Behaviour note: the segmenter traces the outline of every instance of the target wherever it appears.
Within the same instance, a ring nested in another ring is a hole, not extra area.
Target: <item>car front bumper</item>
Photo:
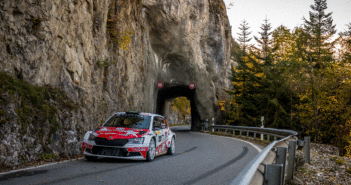
[[[100,157],[105,158],[110,158],[123,159],[138,160],[145,160],[145,158],[141,156],[131,156],[127,157],[115,156],[99,155],[89,153],[85,151],[84,151],[83,155],[88,156]]]
[[[114,147],[108,146],[94,145],[90,145],[90,147],[85,148],[83,154],[83,155],[88,156],[100,157],[107,158],[129,159],[136,160],[145,160],[148,147]]]

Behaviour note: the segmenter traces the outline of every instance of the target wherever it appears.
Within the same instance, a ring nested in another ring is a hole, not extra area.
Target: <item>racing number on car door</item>
[[[154,117],[153,124],[153,131],[155,132],[156,138],[156,146],[157,148],[160,144],[162,139],[161,128],[161,124],[158,117]]]
[[[162,135],[161,138],[161,142],[163,146],[160,147],[162,147],[162,151],[165,151],[166,149],[166,143],[165,145],[166,138],[166,134],[165,136],[166,130],[166,125],[164,121],[164,118],[163,117],[159,117],[161,127],[161,131]]]
[[[154,122],[153,122],[155,134],[156,134],[157,142],[156,140],[157,153],[163,152],[165,149],[164,143],[165,139],[165,128],[163,118],[158,116],[154,118]]]

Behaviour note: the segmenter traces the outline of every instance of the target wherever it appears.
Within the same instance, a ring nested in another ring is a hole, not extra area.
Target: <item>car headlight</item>
[[[139,138],[129,139],[128,144],[143,144],[144,140],[144,138],[143,137]]]
[[[90,141],[94,141],[96,136],[94,135],[92,134],[94,133],[90,134],[88,140]]]

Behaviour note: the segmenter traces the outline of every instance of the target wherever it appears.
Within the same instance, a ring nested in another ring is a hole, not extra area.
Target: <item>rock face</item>
[[[196,90],[192,91],[186,92],[186,96],[192,101],[192,109],[193,127],[197,117],[199,121],[215,116],[214,108],[217,101],[216,93],[220,93],[221,89],[227,87],[227,73],[230,47],[229,42],[228,27],[228,20],[223,18],[220,12],[223,4],[213,1],[205,1],[201,0],[187,1],[182,1],[173,1],[166,3],[163,1],[149,1],[145,3],[151,46],[160,61],[161,67],[156,79],[165,83],[165,88],[173,87],[172,91],[176,91],[175,87],[179,87],[180,92],[183,85],[186,88],[192,82],[196,84]],[[162,107],[165,101],[159,101],[158,106]],[[158,113],[164,113],[160,110],[157,110]]]
[[[70,116],[63,118],[59,121],[71,126],[57,133],[63,133],[70,143],[67,147],[59,148],[52,145],[47,146],[54,152],[71,154],[79,152],[79,142],[85,131],[95,128],[110,116],[113,112],[130,110],[163,113],[165,102],[170,98],[181,96],[186,96],[191,100],[192,112],[192,129],[196,129],[200,121],[217,115],[216,101],[225,97],[223,89],[229,89],[230,45],[231,37],[229,23],[222,0],[69,0],[62,1],[42,0],[1,0],[0,5],[0,71],[5,72],[25,81],[39,86],[48,85],[62,89],[70,99],[78,104],[80,108],[69,113]],[[27,147],[24,138],[20,138],[19,133],[5,132],[0,138],[1,143],[7,143],[11,140],[17,141],[18,145],[11,149],[18,152]],[[19,158],[4,160],[10,153],[1,153],[0,163],[8,165],[18,164]],[[38,154],[42,146],[33,146],[33,155]],[[162,81],[165,87],[161,90],[156,87],[157,81]],[[189,82],[194,82],[197,87],[192,90],[188,89]],[[55,137],[49,135],[47,139]],[[34,137],[28,136],[27,140]]]

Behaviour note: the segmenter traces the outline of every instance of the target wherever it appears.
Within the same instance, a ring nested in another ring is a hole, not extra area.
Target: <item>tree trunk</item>
[[[315,130],[315,135],[314,142],[317,142],[318,140],[318,131],[317,114],[318,114],[317,109],[317,101],[315,92],[314,83],[314,78],[312,62],[312,57],[310,52],[310,64],[311,80],[312,96],[313,106],[314,114]]]

